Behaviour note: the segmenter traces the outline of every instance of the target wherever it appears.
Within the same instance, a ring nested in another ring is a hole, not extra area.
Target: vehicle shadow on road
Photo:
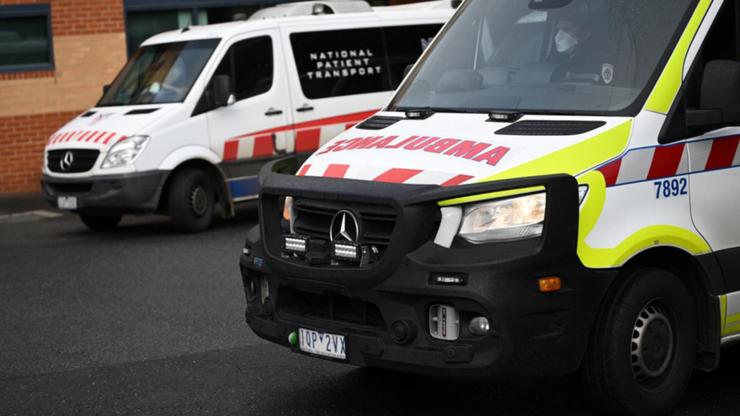
[[[246,231],[257,222],[257,209],[255,205],[238,210],[235,216],[227,219],[214,219],[213,223],[209,229],[202,232],[193,234],[183,233],[177,230],[166,216],[153,215],[137,216],[126,216],[119,226],[112,230],[104,231],[93,231],[84,226],[79,219],[77,226],[60,231],[66,237],[94,237],[101,240],[116,239],[130,239],[175,236],[197,236],[209,233],[214,233],[232,230],[237,228]]]
[[[312,386],[302,391],[279,392],[280,388],[271,390],[270,397],[280,397],[279,410],[293,409],[290,414],[361,415],[423,415],[427,416],[474,415],[488,414],[495,415],[598,415],[591,406],[581,380],[578,376],[537,380],[512,380],[460,379],[422,376],[369,368],[360,368],[309,376]],[[709,373],[695,372],[685,396],[673,415],[685,416],[710,414],[715,415],[738,415],[737,410],[740,406],[740,380],[736,376],[736,368],[740,367],[740,346],[723,350],[723,363],[717,371]],[[312,384],[320,380],[320,387]]]

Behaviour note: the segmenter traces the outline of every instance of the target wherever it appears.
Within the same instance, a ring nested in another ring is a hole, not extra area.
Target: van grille
[[[374,246],[379,250],[380,254],[384,253],[390,242],[397,216],[395,210],[389,206],[365,204],[341,203],[341,202],[300,199],[295,202],[294,209],[296,216],[294,224],[294,230],[296,234],[322,240],[330,240],[330,228],[332,220],[339,211],[348,210],[356,214],[362,230],[362,234],[359,243],[363,245]]]
[[[52,150],[47,153],[47,166],[50,171],[61,173],[79,173],[86,172],[92,169],[98,159],[100,152],[99,150],[85,149],[64,149],[62,150]],[[67,153],[71,153],[71,163],[67,164],[62,163]]]
[[[375,304],[330,293],[318,294],[305,292],[285,287],[281,287],[278,294],[277,312],[292,315],[299,317],[322,319],[360,325],[381,330],[385,330],[385,324],[381,312]]]

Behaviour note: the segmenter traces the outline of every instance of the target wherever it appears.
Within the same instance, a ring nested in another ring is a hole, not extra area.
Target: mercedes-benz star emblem
[[[72,166],[74,162],[74,156],[72,151],[67,151],[64,155],[60,161],[60,169],[63,171],[68,171]]]
[[[360,226],[357,218],[355,214],[347,210],[338,211],[333,218],[330,227],[330,239],[332,242],[337,241],[346,241],[354,243],[358,242],[360,238]]]

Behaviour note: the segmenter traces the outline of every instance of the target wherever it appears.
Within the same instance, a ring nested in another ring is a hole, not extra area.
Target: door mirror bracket
[[[231,82],[231,77],[228,75],[215,75],[212,82],[213,100],[215,107],[223,107],[231,105],[237,101],[232,91]]]

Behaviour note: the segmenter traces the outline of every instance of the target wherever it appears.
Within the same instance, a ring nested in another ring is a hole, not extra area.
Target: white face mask
[[[577,39],[568,33],[561,29],[557,33],[555,37],[555,43],[557,52],[562,53],[568,53],[572,52],[578,43]]]

